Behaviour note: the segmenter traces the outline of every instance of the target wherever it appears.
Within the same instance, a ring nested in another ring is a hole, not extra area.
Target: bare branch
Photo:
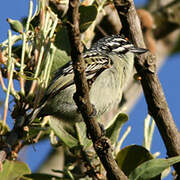
[[[83,50],[82,45],[80,40],[79,19],[79,11],[78,13],[79,1],[77,0],[71,0],[69,3],[68,17],[69,23],[69,33],[71,42],[71,46],[72,48],[71,55],[73,63],[74,71],[75,76],[74,79],[76,86],[76,92],[74,96],[75,101],[83,117],[86,124],[86,126],[91,136],[95,150],[99,157],[106,170],[108,179],[127,179],[127,178],[124,174],[119,168],[112,155],[112,149],[110,144],[109,139],[104,136],[98,123],[94,117],[92,115],[94,110],[89,100],[89,90],[88,85],[84,71],[84,61],[82,57],[82,52]]]
[[[165,145],[167,150],[167,155],[170,157],[180,155],[180,135],[178,130],[175,124],[171,113],[169,109],[159,80],[156,71],[156,58],[149,53],[143,55],[138,59],[136,59],[135,66],[137,71],[142,78],[141,82],[148,107],[149,114],[153,117],[156,123]],[[139,20],[136,13],[133,0],[115,0],[114,2],[118,11],[120,18],[123,18],[123,28],[127,31],[130,27],[130,33],[135,45],[139,47],[145,47],[141,30]],[[176,164],[174,167],[178,175],[180,176],[180,164]]]

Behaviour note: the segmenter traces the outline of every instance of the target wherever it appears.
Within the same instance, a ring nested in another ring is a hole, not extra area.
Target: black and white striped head
[[[89,52],[96,53],[94,52],[106,54],[112,52],[119,54],[117,55],[125,54],[125,53],[130,51],[130,52],[139,54],[147,52],[147,49],[139,48],[135,47],[132,43],[125,38],[120,35],[113,35],[111,36],[102,38],[92,45],[92,46],[89,50]]]

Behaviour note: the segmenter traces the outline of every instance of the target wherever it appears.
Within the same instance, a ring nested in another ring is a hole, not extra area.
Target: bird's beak
[[[148,49],[141,48],[133,47],[129,49],[131,52],[135,53],[140,54],[144,53],[148,51]]]

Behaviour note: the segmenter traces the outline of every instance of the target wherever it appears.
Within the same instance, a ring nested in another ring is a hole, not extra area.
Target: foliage
[[[1,128],[0,134],[2,135],[1,142],[2,146],[7,143],[10,131],[6,123],[10,94],[14,99],[14,107],[12,113],[12,118],[15,119],[15,128],[21,127],[24,122],[24,117],[28,116],[29,112],[37,106],[44,94],[44,90],[47,86],[52,76],[57,69],[66,63],[71,60],[70,53],[70,46],[69,37],[66,26],[68,22],[65,12],[61,18],[49,7],[43,1],[39,1],[39,6],[33,16],[33,4],[30,0],[29,14],[24,27],[19,21],[8,19],[11,29],[18,33],[13,36],[11,30],[8,31],[8,39],[1,43],[0,59],[1,65],[0,79],[2,88],[6,93],[6,99],[4,105],[4,113],[2,121],[0,122]],[[102,166],[92,148],[92,142],[86,137],[86,128],[84,122],[78,122],[69,127],[63,122],[58,121],[56,118],[48,117],[42,121],[37,118],[30,127],[25,126],[21,135],[22,146],[36,142],[48,137],[53,145],[58,146],[64,146],[66,160],[64,163],[64,169],[55,170],[65,177],[62,179],[88,179],[92,176],[90,172],[92,171],[100,175],[105,174]],[[122,127],[128,119],[127,115],[123,113],[117,113],[115,117],[110,120],[109,125],[105,128],[107,137],[111,140],[114,149],[114,156],[119,166],[130,179],[159,179],[163,171],[174,164],[180,161],[180,157],[176,157],[167,159],[157,159],[151,154],[150,149],[154,127],[153,122],[151,126],[149,120],[145,125],[144,147],[142,146],[133,145],[120,149],[122,142],[129,132],[123,136],[118,144],[119,133]],[[80,15],[80,29],[83,36],[82,41],[86,47],[93,39],[97,17],[106,5],[106,1],[102,1],[99,5],[96,1],[95,3],[86,5],[87,1],[82,1],[79,11]],[[47,174],[33,174],[25,163],[17,161],[10,161],[6,160],[3,165],[0,175],[0,179],[27,179],[31,180],[42,179],[61,179],[60,177]],[[18,145],[19,139],[16,139],[12,152],[19,153]],[[20,91],[16,90],[14,86],[15,79],[19,82]],[[5,86],[4,79],[8,79],[8,87]],[[22,44],[18,43],[22,40]]]
[[[3,169],[0,173],[0,179],[4,180],[6,179],[10,180],[19,179],[21,178],[23,174],[30,174],[31,172],[27,165],[25,163],[18,161],[10,161],[6,160],[3,165]]]

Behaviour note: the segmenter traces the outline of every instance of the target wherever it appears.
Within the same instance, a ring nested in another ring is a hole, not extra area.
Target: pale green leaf
[[[54,130],[55,134],[59,137],[61,141],[70,148],[77,146],[78,146],[78,140],[69,133],[65,127],[65,125],[63,121],[61,121],[58,119],[54,117],[50,117],[49,123],[50,127]],[[73,126],[70,124],[65,124],[68,125],[70,129],[71,128],[70,126]]]
[[[170,166],[171,166],[176,163],[180,162],[180,156],[175,156],[177,157],[174,157],[166,159],[153,159],[145,162],[132,171],[130,175],[129,174],[129,179],[132,180],[149,180],[149,179],[154,177],[158,175],[164,171],[164,170]]]
[[[128,118],[127,114],[121,113],[119,113],[115,118],[115,119],[111,125],[106,129],[106,135],[109,139],[110,137],[110,139],[112,143],[113,144],[117,142],[119,135],[122,125],[128,120]]]
[[[6,160],[5,163],[4,163],[2,168],[3,168],[1,172],[0,173],[0,179],[3,180],[20,180],[21,178],[24,174],[28,174],[32,172],[30,170],[28,166],[28,165],[23,162],[17,161],[12,161]]]
[[[79,141],[80,145],[82,145],[84,149],[85,149],[91,145],[92,143],[92,141],[87,138],[86,126],[84,122],[83,121],[81,122],[76,123],[77,136],[78,136]]]

